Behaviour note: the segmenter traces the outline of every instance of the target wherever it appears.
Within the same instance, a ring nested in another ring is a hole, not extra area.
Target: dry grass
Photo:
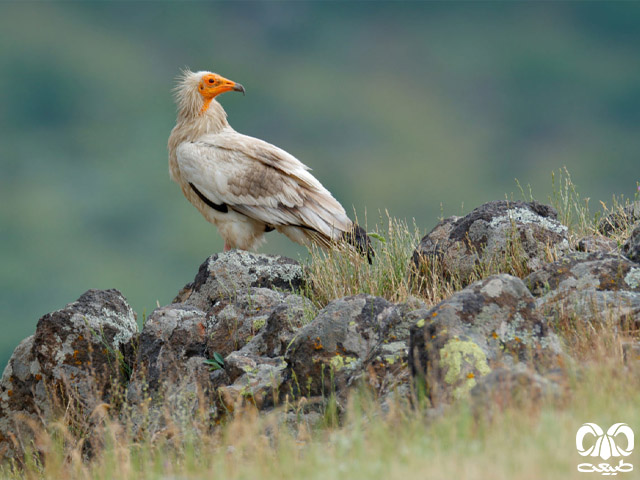
[[[423,235],[415,225],[409,227],[406,222],[390,217],[386,212],[385,219],[381,218],[378,224],[370,234],[376,254],[371,265],[366,259],[347,247],[325,251],[315,247],[311,249],[307,266],[307,276],[310,289],[305,294],[309,296],[319,308],[323,307],[333,299],[363,293],[384,297],[393,302],[403,302],[415,293],[415,287],[410,275],[412,267],[411,256]]]

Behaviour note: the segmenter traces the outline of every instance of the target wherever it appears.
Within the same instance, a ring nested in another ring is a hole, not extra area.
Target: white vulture
[[[289,153],[264,141],[238,133],[228,124],[226,112],[214,97],[228,91],[245,92],[243,86],[214,73],[206,71],[194,72],[186,70],[179,79],[176,89],[177,121],[168,141],[170,177],[181,186],[183,193],[208,221],[217,227],[225,243],[225,251],[234,248],[250,250],[259,247],[265,233],[276,229],[297,243],[307,244],[310,240],[326,248],[346,241],[371,260],[372,250],[366,232],[350,220],[341,204],[310,173],[308,168]]]

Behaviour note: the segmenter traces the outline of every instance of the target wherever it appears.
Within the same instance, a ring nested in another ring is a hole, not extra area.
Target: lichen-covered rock
[[[138,350],[138,357],[131,389],[143,387],[154,395],[160,392],[162,383],[169,385],[173,391],[181,384],[197,382],[204,385],[208,384],[210,367],[206,362],[216,356],[224,358],[250,344],[245,355],[273,357],[282,355],[295,330],[304,323],[307,314],[315,311],[310,301],[294,294],[278,292],[263,288],[245,289],[236,292],[234,298],[220,297],[210,304],[205,312],[189,304],[174,304],[157,309],[149,317],[140,336]]]
[[[615,253],[618,249],[618,245],[616,241],[610,238],[597,235],[588,235],[578,240],[576,248],[577,251],[589,253],[595,253],[599,252],[604,253]]]
[[[181,424],[181,420],[206,408],[211,419],[233,411],[238,401],[249,401],[261,409],[273,405],[271,393],[280,385],[284,364],[282,357],[296,330],[315,314],[315,309],[308,299],[286,292],[279,292],[263,288],[245,288],[237,290],[232,297],[224,296],[216,297],[207,302],[207,312],[186,302],[158,308],[150,315],[139,338],[138,357],[128,391],[128,401],[142,412],[148,411],[145,428],[153,432],[160,430],[169,422]]]
[[[166,393],[165,386],[171,384],[170,393],[186,389],[193,390],[198,382],[205,384],[208,380],[208,367],[203,362],[213,354],[207,351],[208,332],[207,330],[208,320],[205,313],[194,307],[176,304],[154,310],[147,319],[139,338],[137,357],[128,391],[128,399],[133,404],[143,402],[145,398],[157,400],[159,395]]]
[[[183,288],[175,299],[173,303],[186,303],[207,312],[211,304],[221,298],[232,298],[240,290],[251,288],[263,288],[276,289],[282,291],[298,291],[304,286],[303,270],[300,264],[294,260],[289,258],[275,255],[255,254],[240,250],[234,250],[226,252],[214,254],[202,263],[194,280]]]
[[[41,369],[33,353],[33,335],[23,340],[15,349],[4,371],[0,385],[0,458],[7,456],[13,456],[15,452],[14,448],[18,441],[16,427],[16,420],[29,419],[39,422],[37,412],[42,412],[43,417],[49,417],[51,413],[51,406],[43,380]]]
[[[557,261],[546,265],[541,269],[525,278],[525,283],[537,299],[538,308],[546,317],[555,318],[563,316],[575,316],[586,321],[606,322],[611,321],[623,324],[640,325],[640,266],[620,255],[599,253],[581,253],[575,252],[566,255]]]
[[[283,356],[300,328],[311,321],[317,314],[317,309],[308,299],[295,295],[287,295],[280,304],[275,306],[267,311],[268,315],[264,315],[260,318],[252,321],[253,332],[257,332],[240,350],[244,355],[263,356],[274,358]]]
[[[630,236],[625,243],[622,248],[622,254],[632,261],[640,264],[640,224],[635,227]]]
[[[77,393],[78,398],[90,409],[98,402],[108,398],[113,379],[119,377],[122,357],[120,353],[138,331],[134,312],[118,290],[88,290],[76,302],[69,304],[63,309],[48,314],[39,319],[34,337],[33,352],[40,365],[44,378],[63,383]]]
[[[535,271],[545,263],[550,247],[562,252],[570,247],[567,238],[567,227],[557,222],[557,212],[551,207],[535,202],[521,202],[495,201],[484,204],[463,218],[453,217],[442,221],[430,233],[425,236],[413,254],[413,262],[419,272],[425,269],[430,259],[436,257],[445,275],[457,278],[463,284],[468,284],[473,278],[479,266],[509,270],[509,265],[501,265],[516,254],[516,261],[523,263],[529,271]]]
[[[627,205],[618,211],[613,212],[602,218],[598,226],[599,231],[607,235],[611,235],[625,229],[630,225],[640,222],[640,200]]]
[[[54,407],[64,405],[71,398],[75,413],[89,415],[100,402],[109,402],[114,391],[124,380],[128,361],[123,354],[138,330],[133,311],[118,290],[89,290],[76,301],[57,311],[45,315],[39,320],[35,334],[19,344],[5,369],[0,386],[0,445],[10,447],[6,440],[16,432],[16,422],[23,418],[31,418],[39,422],[50,417],[54,412]]]
[[[508,408],[539,408],[542,401],[558,399],[562,396],[562,387],[551,377],[544,376],[523,364],[519,364],[510,368],[498,368],[478,379],[477,383],[470,392],[471,405],[474,416],[480,420],[491,420],[495,413],[502,411]]]
[[[212,352],[217,352],[224,356],[243,347],[257,335],[261,334],[259,339],[253,345],[256,350],[256,354],[271,353],[278,355],[283,354],[283,342],[290,338],[288,334],[293,330],[302,325],[306,317],[315,313],[315,309],[309,300],[294,294],[279,292],[263,288],[241,290],[232,298],[219,298],[209,308],[206,313],[211,319],[209,330],[208,348]],[[272,314],[280,318],[273,318],[267,332],[263,330]],[[262,346],[256,345],[261,339],[266,344]]]
[[[288,391],[295,396],[306,396],[327,395],[331,392],[344,392],[346,387],[380,356],[394,357],[391,363],[400,363],[405,354],[402,345],[396,348],[391,348],[387,342],[393,342],[393,338],[402,335],[402,313],[399,307],[381,298],[362,294],[336,300],[327,305],[312,322],[298,331],[295,338],[285,355],[288,365],[285,375]]]
[[[424,388],[428,399],[435,406],[463,397],[476,385],[477,379],[486,375],[496,368],[513,366],[521,361],[542,371],[560,366],[563,360],[560,342],[547,323],[537,312],[534,298],[520,279],[506,274],[499,274],[474,283],[432,308],[414,311],[408,315],[414,322],[411,332],[409,359],[409,365],[419,388]]]
[[[217,396],[225,411],[232,412],[239,406],[249,403],[260,409],[270,407],[277,403],[280,393],[280,387],[283,381],[283,372],[286,366],[282,357],[258,357],[246,355],[241,352],[234,352],[225,358],[225,369],[233,382],[228,385],[220,386],[217,390]]]

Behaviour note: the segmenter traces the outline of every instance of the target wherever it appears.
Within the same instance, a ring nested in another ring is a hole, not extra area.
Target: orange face
[[[220,94],[229,91],[239,91],[244,94],[245,91],[242,85],[227,79],[219,75],[211,73],[203,74],[198,86],[199,92],[204,99],[209,101]]]

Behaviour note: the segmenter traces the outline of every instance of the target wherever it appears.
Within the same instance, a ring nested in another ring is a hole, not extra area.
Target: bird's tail
[[[376,255],[372,247],[370,239],[365,230],[361,227],[354,223],[353,222],[351,230],[342,233],[343,240],[354,247],[358,252],[364,256],[365,254],[370,265],[372,262],[372,258]]]

